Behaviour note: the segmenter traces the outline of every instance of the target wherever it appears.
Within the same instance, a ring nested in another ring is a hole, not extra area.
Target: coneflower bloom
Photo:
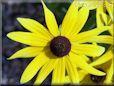
[[[112,76],[113,72],[112,69],[113,71],[113,66],[111,62],[112,61],[108,61],[103,64],[97,65],[95,67],[100,70],[107,73],[106,75],[102,76],[98,76],[89,74],[86,72],[82,70],[79,71],[80,83],[81,85],[86,84],[92,85],[96,85],[101,84],[99,85],[105,84],[109,84],[110,86],[113,82],[112,81]],[[107,55],[109,55],[108,53]],[[111,64],[111,68],[110,66]],[[106,54],[105,55],[106,57]],[[110,54],[110,56],[111,56],[111,55]],[[101,56],[101,58],[102,58],[102,57]],[[87,84],[87,82],[88,82],[88,83]]]
[[[113,27],[114,23],[113,16],[113,4],[108,2],[108,1],[103,2],[106,4],[103,4],[97,8],[96,16],[97,22],[97,27],[108,26],[110,27],[109,31],[110,35],[109,36],[107,35],[98,36],[91,40],[93,41],[95,38],[95,42],[100,43],[110,44],[111,45],[109,49],[100,57],[90,64],[92,66],[94,66],[99,69],[105,72],[107,74],[104,76],[97,76],[91,75],[84,71],[83,70],[79,71],[80,80],[82,84],[85,84],[87,82],[91,82],[88,84],[102,84],[100,83],[104,84],[102,83],[107,84],[112,84],[113,76],[114,72],[113,71],[113,42],[114,44],[113,39]]]
[[[54,15],[46,6],[42,0],[45,15],[45,19],[48,29],[47,29],[42,25],[38,22],[32,19],[26,18],[17,18],[17,19],[23,27],[24,27],[31,32],[23,32],[19,31],[15,32],[10,32],[7,36],[11,39],[18,42],[25,44],[30,46],[18,51],[8,59],[22,58],[26,58],[35,57],[32,61],[26,68],[22,75],[20,82],[25,83],[31,80],[37,73],[39,70],[39,73],[34,84],[41,84],[50,73],[52,72],[52,84],[64,84],[65,82],[65,74],[67,73],[72,84],[80,83],[79,82],[79,78],[77,70],[77,68],[80,68],[86,71],[91,74],[101,76],[105,75],[105,73],[89,65],[86,61],[87,56],[99,56],[103,54],[105,50],[105,48],[99,45],[87,44],[88,41],[98,35],[104,31],[105,31],[109,28],[103,26],[104,29],[95,29],[88,31],[79,33],[86,22],[88,18],[89,14],[89,12],[88,8],[84,7],[83,7],[79,9],[77,5],[76,7],[76,2],[74,1],[69,8],[63,21],[60,28],[58,26]]]
[[[98,59],[91,64],[91,65],[95,66],[100,65],[105,63],[106,64],[111,64],[107,66],[109,67],[105,66],[107,67],[106,70],[107,68],[106,73],[107,73],[106,76],[106,80],[105,78],[104,83],[109,84],[113,83],[112,82],[114,72],[113,74],[113,42],[114,44],[113,39],[113,30],[114,26],[113,28],[114,24],[114,19],[113,18],[114,16],[113,9],[114,11],[113,7],[113,3],[110,1],[112,0],[108,1],[103,2],[106,4],[102,5],[100,6],[102,7],[97,8],[97,15],[96,13],[97,21],[97,26],[99,27],[106,26],[110,26],[111,29],[109,29],[109,32],[111,36],[111,39],[109,36],[108,38],[106,37],[103,38],[102,36],[102,42],[101,43],[109,44],[109,40],[111,42],[111,46],[110,47],[107,51],[103,56],[99,57],[99,59]]]

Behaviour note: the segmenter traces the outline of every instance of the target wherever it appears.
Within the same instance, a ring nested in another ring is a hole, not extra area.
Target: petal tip
[[[31,18],[23,18],[19,17],[18,16],[17,21],[21,23],[26,21],[30,19]]]
[[[8,58],[6,59],[8,60],[12,60],[16,58],[12,56]]]
[[[18,21],[23,18],[18,17],[17,19]]]
[[[12,60],[11,56],[10,58],[7,58],[7,60]]]
[[[99,71],[100,72],[96,75],[101,76],[107,75],[106,74],[105,72]]]
[[[103,52],[99,55],[101,55],[105,52],[105,48],[103,47],[101,47],[101,52]]]
[[[23,18],[19,17],[18,16],[17,21],[21,22],[21,21],[25,19]]]
[[[29,80],[26,80],[24,75],[24,78],[22,74],[21,80],[20,78],[20,83],[23,84],[27,83]]]
[[[43,0],[41,0],[41,2],[43,6],[43,8],[46,8],[46,6]]]
[[[20,81],[20,85],[21,84],[27,83],[25,82],[21,79]]]
[[[6,35],[6,36],[11,39],[13,37],[13,33],[15,32],[11,32]]]
[[[106,75],[105,71],[104,73],[103,71],[102,75]]]
[[[96,58],[98,56],[100,56],[105,52],[105,48],[104,47],[100,47],[99,50],[100,51],[96,54]]]
[[[11,32],[6,35],[9,39],[11,35]]]
[[[45,1],[41,0],[41,3],[44,4],[44,2]]]

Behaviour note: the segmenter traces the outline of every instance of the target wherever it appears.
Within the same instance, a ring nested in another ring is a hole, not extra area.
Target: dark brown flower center
[[[94,82],[99,84],[104,82],[104,81],[106,77],[106,75],[102,76],[90,75],[91,80]],[[97,69],[99,70],[105,72],[101,69]]]
[[[53,38],[50,44],[50,48],[53,54],[57,56],[58,57],[62,57],[66,55],[70,52],[71,48],[71,44],[69,40],[65,37],[61,36],[57,36],[59,37],[55,37],[54,40]]]

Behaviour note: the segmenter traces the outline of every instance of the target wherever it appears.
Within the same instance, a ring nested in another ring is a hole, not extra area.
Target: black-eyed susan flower
[[[114,75],[113,70],[113,54],[112,47],[110,47],[105,54],[104,53],[101,57],[97,57],[99,58],[95,60],[89,65],[93,66],[101,71],[105,72],[107,74],[103,76],[99,76],[91,74],[90,74],[84,70],[79,70],[81,69],[78,70],[79,76],[79,78],[80,84],[84,85],[84,84],[88,85],[87,84],[91,85],[89,84],[93,85],[94,83],[94,85],[101,84],[112,84],[113,82],[113,73]],[[70,83],[69,77],[67,75],[65,81],[67,82],[65,83]],[[88,60],[87,60],[85,61],[90,61]]]
[[[97,26],[99,27],[106,26],[110,26],[110,27],[109,31],[111,36],[105,36],[107,35],[96,37],[95,36],[95,41],[98,40],[99,40],[99,43],[111,44],[111,47],[100,57],[90,64],[92,66],[94,66],[99,69],[105,72],[107,74],[104,76],[99,76],[91,75],[84,71],[83,70],[79,71],[79,73],[81,84],[86,84],[86,82],[89,82],[89,84],[111,84],[113,83],[112,79],[113,81],[113,73],[114,75],[113,70],[113,28],[114,22],[112,21],[114,21],[112,17],[113,17],[113,4],[108,2],[108,1],[103,2],[105,3],[103,6],[103,4],[99,7],[97,9],[96,20],[97,18]]]
[[[101,69],[105,71],[106,72],[106,76],[105,74],[106,78],[101,82],[107,84],[112,84],[113,80],[112,82],[114,72],[113,74],[113,54],[112,47],[108,50],[107,51],[104,55],[100,57],[92,63],[91,64],[92,66],[96,66],[97,67],[98,65],[98,68],[100,64]],[[100,81],[99,80],[99,82],[100,82]]]
[[[101,4],[97,9],[97,16],[96,14],[97,20],[97,26],[110,25],[112,25],[114,21],[113,18],[114,14],[113,13],[113,3],[111,3],[111,0],[104,0],[102,4],[101,2]]]
[[[113,47],[113,28],[114,22],[113,15],[114,17],[113,10],[113,4],[110,2],[114,2],[110,0],[109,1],[107,0],[104,2],[105,4],[100,6],[100,7],[97,8],[97,12],[96,16],[97,22],[97,27],[108,26],[110,26],[109,33],[110,33],[110,37],[105,38],[104,36],[104,38],[102,37],[101,43],[111,44],[111,47],[108,49],[112,51]],[[110,58],[110,55],[109,56]]]
[[[97,25],[98,27],[105,26],[110,26],[111,29],[109,29],[109,32],[112,37],[111,39],[109,38],[110,43],[111,41],[111,46],[105,54],[91,64],[92,65],[94,66],[104,64],[104,63],[107,64],[107,63],[111,65],[108,65],[107,69],[106,80],[105,78],[104,83],[109,84],[113,83],[112,82],[114,72],[113,74],[113,42],[114,44],[113,39],[113,29],[114,21],[113,16],[114,18],[113,11],[113,4],[110,0],[110,2],[106,1],[104,2],[105,4],[98,8],[97,9],[98,13],[97,11],[97,23],[98,21]],[[102,41],[102,43],[106,43],[109,41],[105,39],[108,39],[106,38],[101,38],[106,41]]]
[[[95,29],[88,31],[79,33],[87,20],[89,15],[89,11],[87,7],[83,7],[79,9],[77,5],[76,7],[76,2],[74,1],[69,8],[63,21],[60,28],[58,26],[54,15],[46,6],[42,0],[45,15],[45,19],[48,29],[47,29],[42,25],[38,22],[32,19],[26,18],[17,18],[17,19],[23,27],[24,27],[31,32],[23,32],[19,31],[15,32],[10,32],[7,36],[11,39],[18,42],[25,44],[30,46],[18,51],[8,59],[22,58],[26,58],[35,57],[32,61],[26,68],[22,75],[20,82],[25,83],[32,79],[37,73],[39,70],[39,73],[34,84],[41,84],[50,73],[52,72],[52,84],[64,84],[65,82],[65,75],[66,71],[72,84],[80,83],[79,82],[79,78],[77,70],[77,67],[82,69],[86,71],[91,74],[101,76],[105,75],[105,73],[101,71],[96,69],[88,64],[85,60],[86,56],[100,56],[105,51],[104,47],[98,46],[99,45],[87,44],[89,40],[98,35],[104,31],[106,31],[108,27],[101,27],[105,29]]]
[[[86,72],[82,70],[79,71],[80,80],[80,84],[88,84],[91,85],[89,84],[93,85],[92,84],[96,85],[101,84],[99,85],[107,84],[111,85],[112,83],[112,78],[113,70],[113,66],[111,62],[111,61],[112,60],[108,61],[105,63],[100,65],[96,65],[96,68],[106,73],[106,75],[102,76],[98,76],[89,74]],[[110,66],[111,64],[111,68]],[[106,55],[105,54],[105,56],[106,56]],[[87,82],[88,82],[89,83],[87,83]]]

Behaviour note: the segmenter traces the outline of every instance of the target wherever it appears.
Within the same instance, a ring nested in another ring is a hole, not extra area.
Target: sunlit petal
[[[104,35],[99,35],[101,36],[96,36],[89,40],[88,42],[92,42],[101,43],[109,44],[113,44],[113,37],[112,36]]]
[[[70,6],[68,10],[62,23],[61,29],[62,27],[61,32],[62,37],[63,36],[67,36],[65,35],[71,36],[68,34],[70,34],[72,30],[74,30],[75,25],[76,26],[78,11],[78,7],[76,5],[76,1],[74,1]]]
[[[109,29],[110,34],[114,37],[114,31],[113,30],[114,24],[111,24],[110,28],[111,26],[111,29]]]
[[[109,84],[110,84],[114,81],[112,81],[114,72],[113,68],[114,64],[113,65],[113,61],[112,59],[111,64],[108,70],[107,71],[107,75],[105,80],[104,83]]]
[[[89,73],[95,75],[101,76],[105,75],[105,73],[96,69],[88,64],[87,62],[78,55],[75,54],[71,52],[70,55],[70,60],[73,62],[74,61],[78,67],[79,67]]]
[[[66,76],[65,77],[65,84],[69,84],[71,81],[68,75]]]
[[[90,64],[92,66],[96,66],[104,63],[107,62],[113,58],[113,52],[110,50],[108,51],[102,56],[95,61]]]
[[[46,39],[41,39],[41,37],[38,37],[37,34],[32,33],[28,32],[23,32],[17,31],[19,32],[11,32],[8,34],[7,35],[9,38],[15,41],[25,44],[33,46],[46,46],[47,45],[49,41],[45,40]],[[48,38],[48,40],[49,40],[49,39]]]
[[[111,4],[107,2],[105,2],[105,5],[108,12],[113,22],[114,18],[112,17],[114,16],[113,11],[113,4]]]
[[[59,31],[57,23],[54,15],[46,6],[43,1],[44,0],[41,0],[43,5],[45,16],[45,20],[48,28],[50,32],[53,36],[58,36],[60,34]]]
[[[41,84],[50,73],[51,73],[55,66],[58,60],[56,59],[50,59],[41,69],[38,75],[34,84],[36,85]]]
[[[108,17],[105,13],[101,13],[102,15],[102,20],[104,20],[105,25],[108,25]]]
[[[39,56],[35,57],[32,61],[26,68],[22,75],[20,82],[21,83],[25,83],[32,79],[36,74],[41,67],[50,59],[46,57],[48,56],[45,55],[45,52],[42,52]]]
[[[103,4],[101,2],[101,4],[96,10],[96,19],[97,27],[100,27],[104,25],[102,17],[103,9]]]
[[[18,22],[26,29],[34,33],[37,33],[38,35],[48,39],[48,38],[52,37],[52,36],[44,26],[39,23],[39,22],[29,18],[17,18]]]
[[[81,8],[78,13],[77,17],[77,21],[75,26],[71,32],[71,34],[69,35],[75,34],[75,35],[81,31],[85,24],[88,18],[89,14],[89,9],[85,8]],[[75,29],[74,30],[74,28],[75,28]]]
[[[111,28],[107,26],[103,26],[105,27],[96,28],[92,30],[87,31],[80,33],[77,35],[72,35],[72,38],[70,38],[71,42],[78,43],[83,43],[87,42],[95,36],[96,36],[105,31]]]
[[[78,44],[80,45],[76,45],[72,46],[72,51],[77,54],[91,56],[99,56],[103,54],[105,50],[105,48],[97,45],[87,44]]]
[[[83,70],[80,70],[79,73],[79,80],[82,81],[89,73]]]
[[[79,82],[79,78],[76,66],[73,65],[69,58],[70,57],[66,58],[66,68],[67,72],[72,84],[78,84]]]
[[[64,84],[65,78],[65,62],[64,58],[60,58],[62,59],[59,59],[57,64],[53,71],[52,82],[53,85],[57,85],[57,84],[61,85]]]
[[[68,37],[69,39],[72,34],[76,34],[81,30],[88,18],[89,14],[89,10],[86,8],[81,8],[78,12],[78,6],[75,5],[78,4],[74,1],[70,7],[63,21],[62,27],[62,31],[61,34]]]
[[[7,59],[10,60],[17,58],[28,58],[37,56],[43,49],[43,47],[27,47],[25,48],[24,48],[20,50],[15,53],[10,57]]]

